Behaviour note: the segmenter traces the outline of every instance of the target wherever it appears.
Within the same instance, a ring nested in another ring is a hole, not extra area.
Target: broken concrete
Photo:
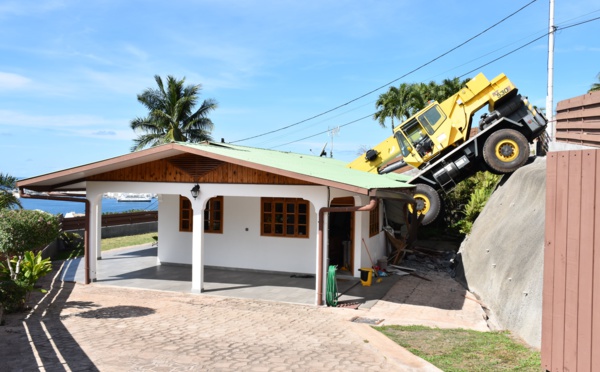
[[[533,163],[521,168],[511,175],[493,194],[473,226],[471,233],[464,241],[458,253],[463,265],[457,268],[457,278],[490,309],[490,321],[520,337],[531,346],[539,348],[541,343],[543,264],[546,158],[539,158]]]

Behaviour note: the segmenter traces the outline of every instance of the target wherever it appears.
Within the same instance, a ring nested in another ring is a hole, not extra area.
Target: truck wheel
[[[418,216],[423,215],[422,225],[426,225],[434,221],[439,214],[441,205],[439,195],[436,190],[429,186],[424,184],[417,184],[413,196],[416,202],[416,208]],[[412,205],[409,204],[409,209],[412,213]]]
[[[483,148],[483,155],[485,162],[491,170],[503,174],[513,172],[522,166],[528,159],[530,152],[529,144],[525,136],[516,130],[508,129],[503,129],[491,134],[486,141]]]

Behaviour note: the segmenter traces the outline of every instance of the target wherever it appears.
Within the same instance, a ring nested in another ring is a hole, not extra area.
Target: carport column
[[[88,194],[88,199],[90,202],[90,224],[89,228],[90,240],[89,254],[90,276],[90,280],[96,281],[97,277],[97,259],[101,259],[101,233],[102,223],[101,219],[102,213],[102,208],[101,204],[102,200],[102,195]]]
[[[203,286],[204,282],[204,239],[203,241],[204,211],[206,202],[206,198],[201,195],[195,200],[191,199],[193,210],[193,227],[192,250],[192,292],[200,293],[204,290]]]
[[[319,296],[318,289],[319,287],[318,282],[322,283],[321,288],[326,289],[326,273],[328,269],[327,265],[328,263],[327,257],[328,257],[327,249],[328,235],[328,215],[326,212],[323,217],[323,231],[317,231],[314,233],[315,241],[315,271],[316,275],[315,286],[315,306],[320,302],[320,296],[322,301],[325,296],[325,292]],[[323,188],[323,192],[317,197],[307,198],[311,202],[315,209],[316,215],[317,226],[319,226],[319,211],[323,208],[329,207],[327,189]],[[321,262],[318,261],[321,253]],[[321,247],[322,251],[320,253],[319,251]]]

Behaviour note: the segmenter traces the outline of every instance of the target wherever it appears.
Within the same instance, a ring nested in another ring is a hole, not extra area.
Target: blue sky
[[[133,118],[147,114],[135,97],[148,87],[155,87],[154,75],[185,77],[188,84],[202,84],[202,98],[214,98],[220,105],[211,117],[215,125],[212,137],[232,142],[284,127],[341,105],[391,81],[446,52],[524,6],[528,1],[362,1],[323,0],[315,1],[123,1],[17,0],[0,2],[0,172],[26,178],[129,153],[135,135],[128,125]],[[547,38],[543,38],[485,67],[479,67],[547,33],[549,1],[538,0],[524,10],[462,47],[394,83],[439,81],[456,76],[472,77],[481,70],[490,79],[503,71],[538,107],[545,107],[547,76]],[[600,16],[600,0],[556,0],[555,19],[557,26],[555,60],[555,102],[586,93],[600,71],[600,20],[561,30],[565,26]],[[374,101],[387,87],[325,115],[285,130],[236,144],[303,153],[318,152],[332,137],[326,133],[302,141],[297,140],[338,127],[375,112]],[[342,127],[333,138],[333,156],[347,162],[355,159],[360,148],[374,146],[392,133],[369,118]]]

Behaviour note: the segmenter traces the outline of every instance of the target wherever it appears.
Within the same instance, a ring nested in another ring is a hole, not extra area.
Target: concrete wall
[[[303,273],[315,273],[315,262],[316,258],[314,242],[318,229],[315,210],[311,203],[310,218],[310,235],[307,239],[295,238],[265,237],[260,235],[260,198],[248,197],[224,197],[223,234],[204,234],[205,244],[205,264],[211,266]],[[159,204],[159,234],[160,240],[158,257],[160,262],[167,263],[190,264],[192,259],[192,232],[179,232],[179,195],[163,195]]]
[[[539,158],[533,163],[518,170],[501,186],[496,190],[475,222],[471,233],[464,241],[459,252],[466,286],[479,297],[491,310],[490,319],[502,328],[509,330],[532,346],[539,348],[541,343],[542,293],[545,197],[545,158]]]
[[[314,244],[318,231],[316,212],[312,204],[310,204],[310,229],[308,238],[292,238],[265,236],[260,235],[261,208],[260,203],[260,198],[240,197],[225,197],[224,202],[224,226],[223,234],[205,234],[205,254],[206,264],[215,266],[302,273],[315,273],[316,250]]]
[[[104,239],[107,238],[135,235],[150,233],[158,231],[158,222],[154,222],[138,223],[123,225],[111,226],[102,227],[101,237]],[[84,230],[75,230],[70,232],[76,233],[83,237],[84,233]]]
[[[179,195],[163,194],[159,196],[159,220],[158,233],[159,239],[158,258],[159,262],[182,264],[191,264],[192,260],[192,242],[193,232],[179,232]]]

